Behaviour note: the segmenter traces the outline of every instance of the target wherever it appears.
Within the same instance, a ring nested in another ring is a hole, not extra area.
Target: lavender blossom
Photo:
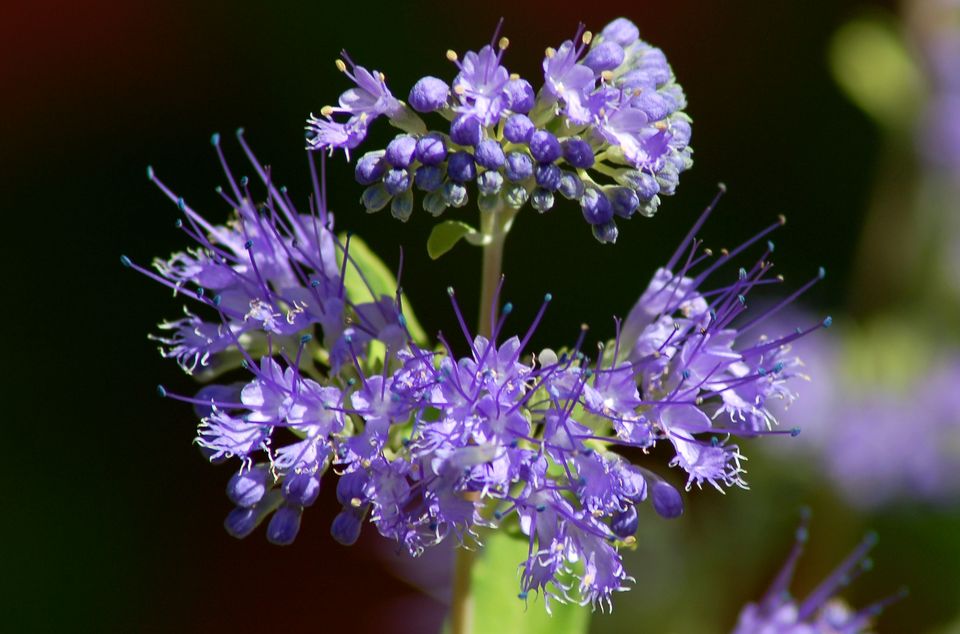
[[[836,569],[802,600],[792,598],[789,588],[795,568],[808,538],[809,513],[805,513],[796,534],[794,546],[782,568],[760,602],[747,604],[741,613],[733,634],[855,634],[869,632],[872,623],[888,605],[904,597],[905,589],[855,612],[834,595],[849,584],[861,573],[871,569],[872,563],[867,554],[876,543],[876,535],[870,534],[840,563]]]
[[[450,122],[449,129],[428,131],[426,124],[388,91],[383,75],[338,61],[338,66],[358,85],[340,97],[340,107],[327,107],[309,121],[310,149],[355,149],[365,136],[368,125],[382,114],[413,136],[418,148],[412,160],[394,161],[388,152],[385,168],[381,151],[367,152],[358,163],[357,180],[368,188],[362,200],[369,212],[385,209],[392,199],[402,199],[403,213],[392,214],[405,221],[413,207],[413,186],[426,192],[422,207],[436,217],[448,208],[464,206],[471,195],[467,185],[476,181],[480,209],[520,208],[529,203],[542,214],[555,206],[555,190],[582,204],[585,218],[600,242],[614,242],[618,234],[615,217],[629,218],[638,212],[647,218],[657,212],[662,196],[674,194],[680,173],[691,167],[690,119],[683,111],[687,103],[662,52],[640,40],[635,24],[619,17],[596,36],[580,27],[573,39],[545,51],[543,88],[536,94],[531,83],[509,72],[502,62],[510,41],[496,31],[489,45],[461,56],[450,50],[446,55],[459,71],[450,84],[430,75],[419,80],[410,92],[410,105],[419,113],[437,112]],[[424,138],[451,150],[449,157],[419,149]],[[345,122],[336,122],[330,117],[340,114],[350,115]],[[402,134],[392,144],[411,138]],[[513,185],[501,188],[504,179]]]
[[[328,471],[338,475],[337,494],[343,509],[330,527],[333,538],[348,545],[357,539],[366,519],[414,556],[448,538],[470,547],[479,541],[479,528],[515,524],[528,542],[528,555],[520,570],[520,598],[542,595],[548,611],[555,600],[611,608],[611,597],[630,583],[617,548],[634,543],[639,526],[637,506],[649,499],[658,515],[673,519],[683,513],[682,495],[651,465],[632,465],[616,448],[649,450],[666,441],[674,454],[666,466],[680,468],[687,486],[746,487],[739,444],[731,439],[795,433],[777,429],[766,402],[773,397],[791,397],[796,364],[787,345],[825,323],[770,338],[746,335],[780,307],[743,319],[750,290],[773,282],[770,243],[757,261],[714,289],[703,288],[716,271],[783,224],[780,220],[718,259],[694,237],[714,208],[707,208],[665,267],[658,271],[612,339],[593,359],[584,353],[585,327],[572,347],[530,355],[526,349],[553,297],[547,294],[532,324],[521,334],[505,335],[511,304],[489,314],[490,338],[470,332],[452,289],[448,292],[463,338],[453,342],[440,333],[436,349],[414,341],[408,326],[412,317],[396,292],[359,303],[345,291],[351,258],[349,241],[336,239],[318,178],[310,215],[298,214],[285,190],[275,188],[240,136],[240,142],[269,195],[265,204],[253,205],[246,178],[236,182],[227,170],[236,216],[228,226],[212,225],[151,177],[184,213],[188,223],[178,223],[200,246],[159,264],[157,274],[126,259],[122,261],[214,313],[230,344],[185,356],[186,369],[232,353],[248,376],[242,383],[206,387],[193,398],[159,389],[160,395],[194,404],[201,413],[197,442],[213,462],[236,458],[240,463],[227,488],[235,507],[224,522],[229,533],[243,538],[265,520],[268,541],[291,544]],[[386,154],[409,156],[409,148],[394,148]]]

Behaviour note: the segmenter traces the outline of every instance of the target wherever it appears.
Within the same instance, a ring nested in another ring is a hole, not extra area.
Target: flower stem
[[[476,551],[461,547],[456,549],[456,555],[454,569],[450,620],[451,634],[470,634],[473,630],[473,598],[470,590],[472,569],[476,556]]]
[[[481,230],[484,236],[489,236],[489,242],[483,246],[481,281],[481,292],[477,331],[481,335],[487,337],[491,336],[491,312],[494,308],[493,300],[502,272],[503,249],[506,236],[510,229],[516,211],[502,206],[497,209],[481,213]]]
[[[493,305],[495,293],[502,274],[503,248],[506,237],[511,227],[516,211],[501,205],[497,209],[481,212],[481,232],[490,239],[483,245],[480,304],[477,331],[481,336],[490,337],[492,332],[491,311],[495,309]],[[477,556],[477,551],[461,547],[457,549],[455,558],[450,616],[451,634],[470,634],[473,630],[473,598],[471,592],[471,582],[472,568]],[[475,501],[479,500],[479,493],[468,493]]]

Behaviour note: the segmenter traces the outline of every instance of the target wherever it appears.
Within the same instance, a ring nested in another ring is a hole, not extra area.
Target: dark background
[[[121,252],[142,262],[185,246],[173,223],[177,210],[145,178],[146,164],[207,217],[221,221],[228,211],[212,191],[222,180],[208,135],[221,130],[229,158],[242,165],[231,131],[242,124],[255,151],[298,200],[305,200],[309,184],[303,149],[303,120],[348,87],[332,63],[343,47],[362,65],[382,70],[398,97],[421,75],[454,76],[443,51],[481,47],[502,14],[511,44],[505,64],[537,85],[543,49],[571,36],[579,20],[596,29],[620,14],[633,18],[645,39],[664,49],[690,100],[696,164],[655,218],[624,222],[615,248],[596,244],[575,207],[561,204],[546,216],[522,212],[508,241],[506,297],[514,302],[513,326],[523,330],[548,290],[556,298],[532,346],[571,341],[581,321],[590,323],[598,341],[611,335],[613,314],[623,314],[723,180],[730,189],[704,235],[713,246],[730,245],[784,213],[790,222],[777,238],[779,270],[798,284],[824,265],[830,274],[810,299],[825,310],[841,304],[880,141],[867,119],[843,98],[828,76],[824,52],[832,31],[867,2],[831,0],[713,3],[683,2],[525,3],[201,3],[13,3],[0,24],[0,148],[6,270],[3,282],[7,340],[4,398],[15,407],[4,415],[7,463],[4,473],[3,622],[76,631],[250,631],[291,627],[316,631],[374,631],[390,621],[393,633],[430,631],[441,623],[442,606],[393,577],[383,559],[393,557],[370,530],[353,549],[338,547],[327,533],[336,506],[329,486],[292,548],[270,547],[260,531],[241,543],[225,535],[220,522],[230,507],[222,491],[231,469],[210,467],[191,445],[196,423],[188,408],[154,396],[157,382],[188,392],[192,384],[145,339],[159,319],[176,317],[180,308],[167,291],[119,266]],[[420,212],[406,225],[360,212],[352,170],[339,155],[329,165],[330,196],[339,228],[355,230],[395,267],[399,245],[405,249],[404,287],[427,330],[454,326],[443,289],[454,284],[471,315],[480,253],[461,244],[438,264],[429,261],[424,246],[431,220]],[[770,524],[782,529],[752,582],[736,590],[718,631],[731,626],[742,602],[758,594],[786,551],[799,493],[787,491]],[[891,613],[882,631],[893,632],[916,620],[916,604]],[[813,580],[853,542],[839,539],[822,553]],[[721,508],[719,496],[705,492],[703,507],[692,506],[690,521]],[[595,630],[638,631],[635,625],[597,617]],[[908,581],[882,577],[872,598]],[[375,126],[371,148],[393,133],[383,124]],[[743,553],[750,547],[723,539],[715,548]],[[735,492],[732,509],[745,509],[750,496]],[[639,587],[620,604],[651,596]],[[656,584],[657,571],[644,569],[642,582]],[[735,569],[715,571],[728,585]]]

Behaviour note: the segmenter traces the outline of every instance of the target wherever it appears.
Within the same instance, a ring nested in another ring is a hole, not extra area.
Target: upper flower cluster
[[[796,432],[775,430],[769,400],[794,397],[789,385],[798,365],[789,343],[830,321],[770,338],[749,332],[810,285],[748,320],[744,315],[751,289],[780,281],[771,275],[771,242],[757,260],[717,287],[704,288],[715,272],[782,224],[777,221],[740,246],[715,256],[694,237],[713,208],[707,208],[665,267],[657,271],[612,340],[592,359],[582,352],[586,328],[571,349],[528,355],[524,352],[551,299],[548,294],[536,318],[522,336],[503,335],[510,304],[489,316],[491,337],[474,336],[467,327],[452,291],[449,295],[463,334],[460,355],[442,334],[435,349],[415,335],[413,316],[398,294],[377,293],[352,254],[349,238],[337,239],[319,178],[309,214],[298,213],[286,192],[256,160],[241,136],[240,142],[268,193],[265,203],[253,204],[246,177],[236,180],[227,168],[230,193],[221,191],[235,212],[228,226],[211,224],[149,174],[184,214],[177,225],[199,244],[194,249],[155,263],[156,272],[122,261],[208,309],[212,322],[194,315],[165,326],[163,355],[176,357],[187,372],[242,366],[243,381],[206,386],[194,398],[160,390],[160,394],[194,404],[201,418],[196,441],[212,461],[241,460],[226,490],[235,507],[225,521],[228,532],[242,538],[268,517],[267,538],[281,545],[295,540],[304,508],[316,502],[323,473],[338,474],[337,495],[343,507],[330,530],[343,544],[355,542],[366,518],[414,555],[449,536],[468,542],[478,538],[478,529],[514,521],[529,540],[528,557],[522,568],[521,597],[532,591],[553,600],[609,605],[612,592],[623,589],[628,579],[617,548],[633,541],[638,524],[637,505],[648,499],[660,515],[673,518],[683,513],[682,495],[653,469],[633,464],[615,450],[669,445],[669,466],[681,468],[687,485],[744,486],[741,451],[731,438]],[[352,288],[351,276],[360,277],[363,302]]]
[[[365,153],[356,164],[356,180],[367,187],[361,200],[370,212],[390,206],[392,215],[404,221],[412,214],[415,189],[423,192],[422,207],[435,216],[467,203],[473,182],[481,211],[530,205],[542,213],[552,209],[557,194],[579,202],[584,216],[600,242],[615,242],[617,234],[616,218],[655,214],[662,195],[673,195],[680,173],[691,167],[691,120],[683,111],[687,102],[663,53],[640,39],[637,27],[624,17],[611,22],[596,36],[580,28],[573,39],[545,51],[542,86],[537,92],[529,81],[509,72],[501,62],[510,42],[496,33],[490,44],[461,56],[450,50],[446,55],[459,71],[451,84],[432,76],[423,77],[412,87],[406,104],[396,99],[388,89],[384,75],[338,59],[338,66],[356,85],[341,96],[338,106],[327,106],[309,120],[308,146],[313,149],[343,149],[348,152],[362,142],[372,121],[383,115],[403,131],[385,149]],[[430,129],[418,114],[435,112],[450,122],[441,129]]]

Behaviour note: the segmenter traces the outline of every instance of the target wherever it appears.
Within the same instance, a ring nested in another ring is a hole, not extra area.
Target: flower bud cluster
[[[389,207],[393,216],[404,221],[411,216],[417,191],[424,209],[435,216],[467,204],[472,195],[482,211],[531,206],[542,214],[553,208],[559,196],[579,202],[586,221],[600,242],[615,242],[618,232],[615,219],[654,215],[663,196],[674,194],[680,173],[691,167],[690,119],[683,111],[687,102],[662,52],[639,39],[638,27],[624,17],[609,23],[597,37],[579,28],[574,40],[565,41],[558,49],[548,48],[542,65],[544,81],[538,92],[529,81],[508,72],[501,62],[510,41],[496,37],[478,52],[470,51],[461,58],[452,50],[446,55],[459,71],[451,84],[429,75],[413,85],[406,104],[391,96],[382,74],[338,63],[357,86],[342,95],[339,107],[325,107],[326,117],[309,119],[309,146],[314,149],[354,149],[363,139],[370,121],[382,115],[406,132],[393,139],[385,149],[365,153],[356,163],[356,180],[367,187],[361,201],[370,213]],[[437,113],[449,122],[442,128],[430,130],[418,114]],[[347,121],[335,122],[333,114],[348,114]]]

